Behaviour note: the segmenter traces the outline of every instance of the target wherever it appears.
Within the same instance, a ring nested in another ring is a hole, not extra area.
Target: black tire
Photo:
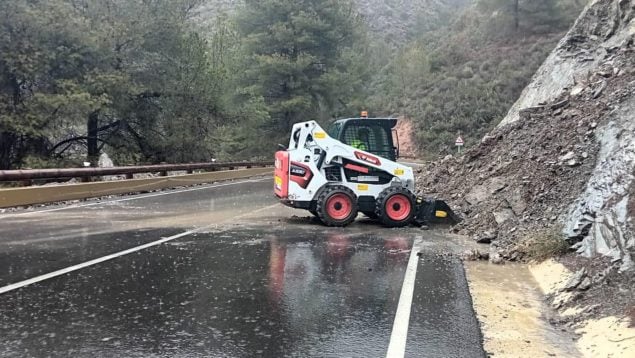
[[[375,213],[381,222],[388,227],[403,227],[409,225],[412,221],[416,211],[416,199],[413,193],[406,188],[398,187],[390,187],[383,190],[379,195],[376,202],[376,208]],[[409,204],[410,208],[409,212],[406,212],[405,206]],[[392,205],[389,209],[387,205]],[[391,200],[393,203],[389,204]]]
[[[374,212],[366,211],[361,212],[369,218],[372,219],[377,219],[378,217],[376,213]]]
[[[325,225],[335,227],[342,227],[347,225],[354,221],[357,215],[357,198],[354,192],[350,189],[341,185],[330,185],[321,190],[316,201],[316,209],[317,215]],[[342,214],[340,217],[336,214]]]

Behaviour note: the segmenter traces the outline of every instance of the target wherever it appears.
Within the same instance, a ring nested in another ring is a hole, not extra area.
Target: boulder
[[[504,262],[504,260],[501,254],[497,253],[493,253],[495,254],[490,255],[489,260],[491,263],[496,264],[503,264]]]
[[[478,204],[484,201],[493,195],[499,192],[505,188],[507,184],[505,179],[500,177],[489,178],[485,183],[476,186],[471,189],[465,197],[465,199],[469,204],[474,205]]]
[[[570,151],[564,155],[558,158],[560,162],[565,162],[571,160],[575,158],[575,153],[571,151]]]
[[[578,286],[577,289],[582,291],[586,291],[587,290],[591,287],[592,283],[591,279],[589,277],[585,277],[582,281]]]
[[[587,273],[586,268],[582,268],[570,277],[563,288],[564,291],[571,291],[578,287],[586,277]]]
[[[488,244],[490,243],[497,238],[498,234],[496,231],[486,231],[481,234],[475,237],[475,242],[480,243]]]
[[[516,216],[511,208],[505,208],[503,209],[493,213],[495,221],[499,226],[510,220],[512,220],[516,218]]]

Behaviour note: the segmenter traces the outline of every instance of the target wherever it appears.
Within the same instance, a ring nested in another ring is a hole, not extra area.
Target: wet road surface
[[[62,211],[57,208],[6,214],[0,214],[0,286],[32,277],[118,251],[123,250],[199,227],[222,222],[228,218],[243,215],[257,209],[272,205],[273,201],[270,193],[271,185],[266,181],[244,181],[240,184],[224,183],[200,187],[187,191],[162,192],[121,198],[68,207]]]
[[[0,216],[1,286],[193,229],[197,231],[174,240],[11,291],[0,295],[0,356],[15,357],[249,357],[253,356],[378,357],[386,356],[412,242],[418,236],[423,242],[416,275],[405,357],[483,357],[480,331],[474,315],[461,262],[451,253],[458,248],[448,237],[416,229],[384,229],[369,220],[360,220],[346,229],[323,228],[301,211],[292,211],[275,204],[269,180],[216,187],[212,186],[193,191],[37,213]]]

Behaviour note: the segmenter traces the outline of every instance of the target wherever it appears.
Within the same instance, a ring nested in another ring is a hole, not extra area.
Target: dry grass
[[[568,250],[570,246],[563,235],[560,227],[554,227],[526,235],[516,246],[516,251],[523,252],[525,259],[541,262],[550,258],[564,255]]]

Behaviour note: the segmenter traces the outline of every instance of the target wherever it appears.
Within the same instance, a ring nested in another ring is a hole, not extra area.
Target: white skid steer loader
[[[393,118],[367,118],[363,112],[362,117],[337,120],[326,132],[315,120],[294,124],[288,147],[275,153],[274,194],[287,206],[308,210],[328,226],[345,226],[354,221],[359,211],[389,227],[400,227],[415,223],[420,225],[435,222],[454,223],[459,220],[444,201],[416,198],[413,169],[397,162],[398,150],[393,141],[393,130],[398,120]]]

